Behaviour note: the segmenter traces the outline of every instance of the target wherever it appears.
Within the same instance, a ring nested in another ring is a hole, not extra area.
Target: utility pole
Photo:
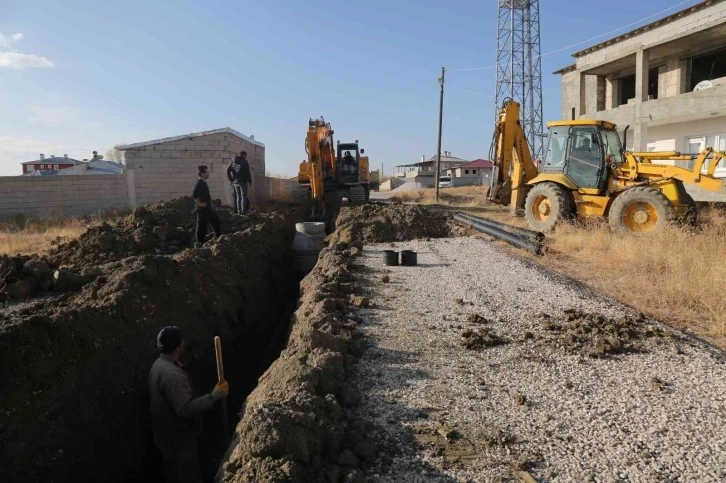
[[[439,110],[438,133],[436,167],[434,175],[435,179],[435,199],[438,203],[439,197],[439,178],[441,155],[442,122],[443,110],[444,89],[445,75],[445,67],[442,67],[441,77],[439,78],[440,88],[440,103]]]

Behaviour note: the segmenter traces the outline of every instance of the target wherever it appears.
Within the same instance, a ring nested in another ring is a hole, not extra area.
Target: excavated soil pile
[[[194,242],[195,224],[194,204],[191,197],[183,197],[174,200],[136,208],[133,213],[114,226],[105,223],[98,227],[91,228],[77,240],[61,245],[49,254],[48,261],[53,266],[67,265],[79,268],[99,265],[131,256],[143,254],[173,254],[191,246]],[[236,232],[259,220],[259,214],[251,214],[247,219],[234,215],[229,207],[218,205],[216,209],[220,218],[223,233]],[[212,237],[211,228],[208,228],[208,237]]]
[[[295,314],[287,346],[280,356],[260,379],[258,386],[247,399],[235,437],[220,469],[220,480],[228,483],[303,482],[365,482],[363,470],[376,459],[378,448],[368,437],[370,428],[350,416],[349,410],[359,403],[359,395],[346,383],[351,365],[364,349],[352,313],[359,289],[351,273],[353,256],[349,250],[341,251],[327,248],[322,251],[316,268],[301,283],[301,304]]]
[[[336,224],[336,231],[327,238],[330,247],[337,243],[350,244],[353,240],[358,240],[368,243],[379,243],[403,241],[430,238],[443,238],[451,236],[459,229],[447,213],[435,210],[419,205],[406,205],[399,203],[392,203],[383,205],[369,204],[356,207],[345,207],[341,208]]]
[[[104,273],[104,265],[127,257],[148,254],[171,255],[191,246],[194,240],[195,218],[193,211],[193,199],[185,197],[139,208],[115,225],[106,223],[90,229],[78,239],[58,246],[45,257],[34,256],[0,257],[0,302],[27,300],[34,297],[75,291]],[[220,217],[223,234],[236,232],[263,220],[259,214],[252,212],[248,218],[234,216],[228,207],[218,206],[217,211]]]
[[[564,320],[556,320],[547,314],[539,315],[545,328],[553,336],[546,339],[546,342],[569,354],[579,354],[593,358],[602,358],[617,354],[644,352],[655,345],[661,344],[672,337],[657,326],[647,322],[644,316],[634,317],[627,316],[615,319],[599,314],[592,314],[576,309],[566,309]]]
[[[283,338],[298,292],[290,249],[294,233],[292,214],[261,214],[244,223],[245,229],[206,243],[202,248],[183,251],[173,256],[143,255],[126,258],[127,252],[155,252],[154,248],[134,246],[128,237],[140,230],[151,233],[160,226],[188,231],[189,216],[181,208],[164,213],[165,208],[185,205],[183,200],[155,210],[138,211],[120,229],[98,228],[72,247],[66,246],[55,254],[55,263],[69,263],[60,256],[62,252],[78,266],[87,266],[93,260],[116,260],[103,265],[103,274],[82,289],[33,308],[5,309],[0,312],[0,482],[129,481],[145,476],[160,476],[150,470],[154,455],[150,440],[147,383],[148,372],[157,355],[155,336],[164,325],[178,325],[185,334],[186,355],[181,358],[201,394],[211,390],[216,381],[213,335],[222,336],[226,374],[230,383],[229,408],[239,407],[259,374],[277,354],[265,352],[274,333]],[[219,410],[205,414],[206,436],[201,445],[204,458],[216,444],[217,464],[227,442],[220,440],[222,423]],[[102,240],[108,239],[108,253],[100,253]],[[218,465],[204,462],[213,474]],[[155,246],[164,246],[156,234]],[[236,415],[231,411],[231,422],[236,422]]]

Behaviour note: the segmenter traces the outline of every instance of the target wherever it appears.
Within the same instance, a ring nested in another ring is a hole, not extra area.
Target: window
[[[656,150],[656,144],[654,143],[649,143],[648,142],[646,151],[649,152],[655,152]]]
[[[565,126],[553,127],[550,132],[547,149],[545,156],[544,169],[546,171],[559,171],[561,172],[564,167],[565,156],[569,134],[569,127]]]
[[[58,170],[58,165],[53,165],[53,169],[55,170]]]
[[[574,107],[572,107],[571,112],[571,119],[574,120],[576,119],[576,108]]]
[[[697,57],[692,58],[690,64],[691,64],[690,87],[689,92],[693,90],[698,83],[705,80],[711,80],[726,77],[726,49],[721,50]]]
[[[467,174],[469,174],[469,170],[465,170],[465,174],[469,175]]]
[[[711,147],[716,151],[726,151],[726,133],[718,134],[686,138],[686,142],[689,154],[698,154],[707,146]],[[722,160],[717,166],[717,170],[721,171],[726,169],[726,163]],[[706,172],[708,161],[704,167],[702,172]],[[694,162],[692,162],[691,167],[693,166]]]
[[[571,138],[567,162],[566,174],[577,184],[582,187],[587,187],[594,188],[600,185],[602,170],[602,153],[598,134],[596,129],[592,127],[572,127],[570,139]]]
[[[636,81],[635,74],[621,78],[619,81],[620,87],[620,97],[618,105],[623,105],[627,104],[629,99],[635,98],[635,93]]]
[[[605,150],[605,156],[612,156],[611,162],[618,164],[623,163],[622,152],[622,146],[620,138],[616,131],[612,130],[603,129],[601,133]]]
[[[46,165],[40,165],[40,168],[41,170],[46,168],[43,167]]]
[[[27,172],[31,172],[34,171],[34,166],[32,165],[27,165],[27,169],[26,170]]]
[[[477,170],[473,170],[472,173],[473,174],[477,174]]]

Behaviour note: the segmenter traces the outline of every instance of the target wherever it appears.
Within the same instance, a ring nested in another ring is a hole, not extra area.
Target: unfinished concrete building
[[[717,150],[726,150],[726,0],[708,0],[627,33],[575,53],[576,63],[554,73],[562,75],[562,119],[595,118],[616,123],[621,134],[628,125],[627,148],[636,151],[677,151],[695,154],[708,145]],[[718,167],[716,176],[726,177],[726,165]],[[683,167],[691,167],[691,162],[683,161]]]

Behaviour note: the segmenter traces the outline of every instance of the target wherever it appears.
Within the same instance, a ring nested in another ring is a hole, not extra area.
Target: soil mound
[[[647,351],[650,348],[670,338],[669,334],[657,326],[647,321],[644,316],[635,317],[627,316],[619,318],[612,318],[599,314],[593,314],[576,309],[566,309],[564,320],[559,321],[546,314],[541,314],[539,319],[543,321],[544,327],[552,336],[547,338],[548,342],[570,354],[579,354],[592,358],[603,358],[613,355]]]
[[[351,273],[353,256],[349,253],[326,248],[321,253],[317,266],[301,283],[301,304],[296,312],[286,348],[260,379],[257,387],[246,400],[235,439],[223,461],[218,477],[224,482],[309,482],[313,481],[352,482],[365,481],[362,470],[375,459],[379,448],[365,436],[369,432],[367,426],[351,417],[348,410],[358,404],[359,395],[345,382],[350,365],[363,348],[356,329],[356,323],[349,316],[354,306],[356,287]]]
[[[229,408],[239,407],[270,355],[265,352],[272,333],[287,329],[287,317],[298,294],[290,248],[294,234],[294,223],[289,214],[259,214],[242,223],[242,230],[224,235],[198,249],[186,250],[172,256],[158,256],[141,249],[142,255],[115,260],[123,250],[106,258],[99,244],[109,232],[112,247],[129,242],[127,237],[134,230],[163,226],[187,229],[192,214],[173,207],[186,206],[183,201],[163,205],[160,210],[139,210],[120,227],[105,227],[95,230],[76,245],[76,250],[86,250],[95,257],[91,262],[65,246],[54,263],[70,258],[80,266],[113,259],[103,266],[103,273],[77,291],[65,294],[47,302],[0,310],[0,481],[43,481],[51,483],[65,481],[129,481],[149,475],[147,458],[154,453],[150,441],[147,380],[149,368],[158,355],[154,337],[164,325],[177,325],[184,331],[186,351],[183,361],[200,395],[210,390],[216,381],[213,335],[222,336],[226,373],[230,383]],[[217,450],[217,461],[227,443],[219,441],[222,422],[218,410],[205,413],[205,434],[212,438],[200,443],[203,452]],[[42,273],[46,267],[30,264]]]
[[[349,244],[355,240],[360,240],[366,243],[378,243],[408,241],[416,239],[450,237],[453,232],[453,221],[447,213],[435,210],[419,205],[407,205],[399,203],[389,204],[369,204],[353,207],[345,207],[341,208],[336,224],[336,231],[326,238],[331,246],[337,243]]]
[[[191,197],[182,197],[170,201],[144,206],[137,207],[134,212],[113,226],[107,223],[90,229],[78,239],[62,245],[51,251],[48,261],[52,266],[71,266],[77,268],[96,266],[128,257],[144,254],[172,254],[192,246],[194,241],[195,224],[194,203]],[[223,233],[237,232],[261,220],[260,215],[253,212],[246,218],[234,215],[229,207],[217,206],[216,210],[220,217]],[[213,236],[210,229],[208,237]]]

